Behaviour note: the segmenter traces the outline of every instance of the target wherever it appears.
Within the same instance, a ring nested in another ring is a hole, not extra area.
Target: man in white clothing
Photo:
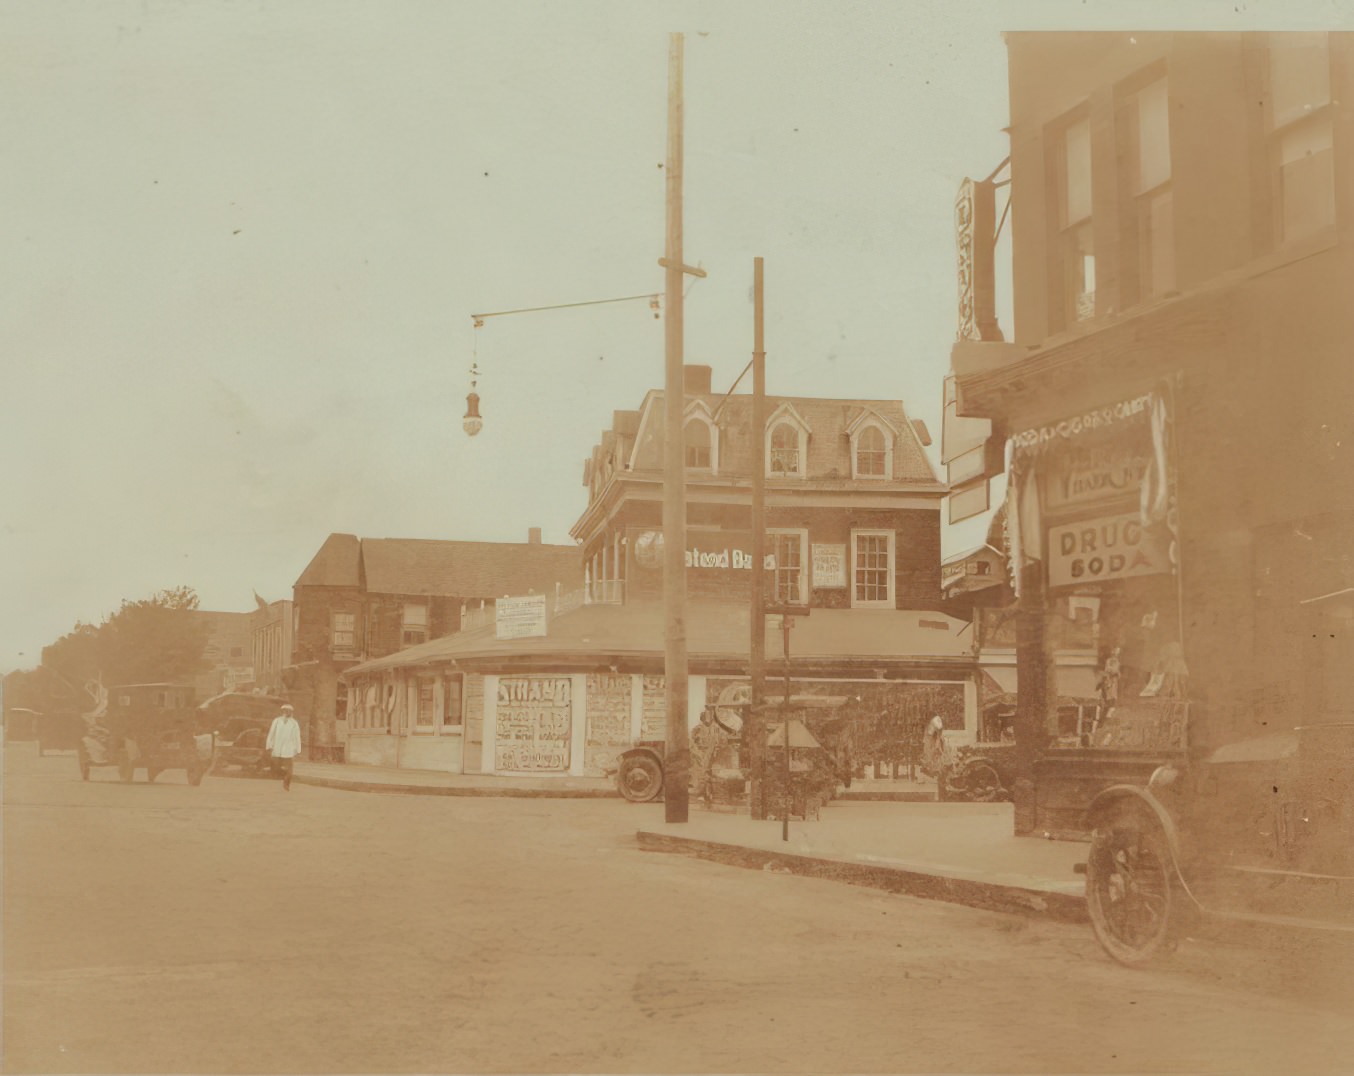
[[[281,712],[273,721],[267,734],[266,745],[282,774],[282,788],[289,792],[293,771],[294,758],[301,753],[301,731],[290,704],[283,704]]]

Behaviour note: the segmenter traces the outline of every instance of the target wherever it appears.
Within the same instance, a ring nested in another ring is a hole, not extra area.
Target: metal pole
[[[782,620],[783,650],[785,662],[784,695],[782,706],[782,728],[784,739],[784,801],[782,839],[787,842],[789,837],[789,823],[792,797],[791,780],[792,774],[791,767],[790,710],[791,689],[790,674],[790,635],[792,628],[792,621],[788,615],[783,615]]]
[[[751,689],[750,706],[743,740],[749,747],[748,763],[752,778],[749,799],[749,813],[753,819],[765,818],[763,765],[766,757],[764,727],[760,709],[765,695],[765,504],[765,425],[766,421],[763,281],[763,259],[757,256],[754,260],[754,317],[753,392],[750,436],[753,450],[751,485],[751,546],[750,671]]]
[[[665,349],[665,419],[666,431],[663,514],[665,643],[666,747],[664,765],[665,822],[672,823],[688,822],[689,749],[687,719],[688,668],[685,614],[685,468],[683,422],[684,400],[683,344],[682,160],[683,156],[683,101],[682,96],[683,34],[670,35],[669,58],[668,147],[666,170],[666,240],[664,261],[666,302]]]

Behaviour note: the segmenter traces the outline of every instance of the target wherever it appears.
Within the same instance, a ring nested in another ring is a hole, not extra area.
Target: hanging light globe
[[[483,420],[479,413],[479,395],[473,391],[467,395],[467,411],[463,419],[463,428],[467,435],[474,437],[480,432],[483,426]]]

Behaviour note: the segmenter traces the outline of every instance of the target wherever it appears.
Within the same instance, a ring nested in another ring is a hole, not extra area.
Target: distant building
[[[252,682],[254,675],[252,655],[252,614],[195,610],[192,614],[196,621],[207,623],[208,634],[203,657],[210,667],[190,680],[199,701],[227,691],[233,691]]]
[[[409,539],[362,539],[350,534],[331,534],[294,584],[292,662],[284,671],[283,684],[300,717],[310,725],[312,750],[317,755],[367,757],[369,733],[349,727],[346,689],[338,676],[358,662],[378,658],[460,630],[462,611],[492,606],[498,597],[534,592],[542,594],[579,590],[583,581],[581,559],[577,547],[542,544],[540,530],[533,528],[526,544]]]
[[[237,685],[235,690],[246,690],[260,694],[277,695],[285,691],[284,671],[292,662],[294,639],[294,604],[289,598],[267,602],[255,593],[256,608],[250,615],[251,650],[252,662],[250,679]]]

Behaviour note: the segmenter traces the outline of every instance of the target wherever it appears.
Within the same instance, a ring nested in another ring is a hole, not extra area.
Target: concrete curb
[[[1089,921],[1085,899],[1079,895],[1038,890],[999,883],[957,877],[901,867],[872,864],[831,856],[779,852],[693,838],[637,831],[640,850],[679,854],[753,870],[773,870],[879,889],[927,899],[940,900],[988,910],[1040,916],[1057,921],[1081,925]]]
[[[435,786],[391,784],[349,780],[310,775],[294,774],[293,783],[340,790],[401,795],[425,795],[436,796],[559,799],[620,799],[619,791],[604,789],[584,789],[574,788],[550,789],[527,787]]]
[[[859,791],[839,791],[834,798],[838,801],[849,802],[938,802],[934,790],[928,791],[917,790],[913,791],[861,790]]]

